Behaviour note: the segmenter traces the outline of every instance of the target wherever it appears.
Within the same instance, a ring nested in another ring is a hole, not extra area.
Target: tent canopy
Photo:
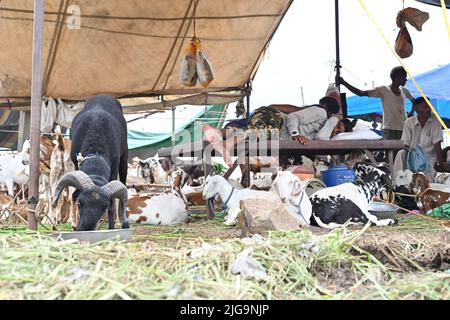
[[[44,82],[43,95],[73,100],[84,100],[93,95],[102,93],[111,94],[117,97],[159,94],[164,95],[183,95],[235,90],[242,90],[247,82],[253,78],[265,49],[293,0],[195,0],[110,0],[106,1],[74,0],[45,0],[44,43]],[[0,54],[0,97],[25,98],[30,96],[33,23],[33,0],[1,0],[0,5],[0,40],[2,47]],[[207,89],[198,84],[191,88],[183,86],[178,78],[181,59],[188,42],[194,36],[194,21],[197,36],[201,41],[202,47],[212,64],[216,77]],[[191,103],[182,99],[183,104]]]
[[[450,88],[449,84],[450,74],[450,64],[439,67],[414,77],[419,86],[425,94],[430,100],[433,105],[442,118],[450,119]],[[360,115],[372,113],[382,113],[381,99],[375,98],[353,96],[347,98],[348,114],[350,116]],[[406,86],[414,97],[422,96],[411,80],[407,80]],[[407,99],[406,108],[408,112],[411,108],[411,103]]]
[[[176,144],[183,143],[194,142],[198,139],[203,139],[201,124],[208,123],[210,126],[220,128],[225,118],[227,109],[227,105],[216,105],[214,106],[210,106],[200,112],[178,129],[175,134],[175,138]],[[146,148],[144,149],[152,149],[156,150],[163,147],[170,147],[172,144],[171,138],[173,133],[169,132],[165,133],[160,133],[136,131],[128,129],[128,146],[129,150]],[[187,134],[185,133],[189,132],[190,141],[180,141],[180,133]]]

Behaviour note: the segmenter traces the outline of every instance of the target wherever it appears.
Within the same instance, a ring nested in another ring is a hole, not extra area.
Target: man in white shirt
[[[430,162],[430,170],[424,173],[428,176],[430,182],[434,182],[434,177],[436,172],[434,167],[439,166],[442,161],[442,155],[441,142],[443,141],[442,128],[436,117],[431,115],[431,110],[422,96],[413,101],[413,106],[417,114],[416,116],[408,118],[405,122],[401,139],[403,141],[405,150],[400,150],[395,159],[393,176],[395,177],[398,171],[406,169],[406,164],[407,154],[410,148],[414,148],[418,145],[421,145],[425,152]]]
[[[319,105],[308,106],[299,111],[293,112],[286,115],[282,130],[281,139],[289,137],[294,140],[306,145],[311,139],[322,140],[328,140],[336,126],[339,120],[338,116],[339,106],[337,100],[331,97],[324,97],[319,101]]]
[[[403,125],[407,118],[405,107],[406,97],[412,102],[414,99],[408,89],[404,86],[406,82],[407,74],[403,67],[399,66],[392,69],[390,75],[392,82],[389,86],[381,86],[371,90],[364,91],[354,87],[348,83],[341,77],[336,78],[336,83],[339,83],[343,85],[356,95],[361,96],[377,97],[382,99],[384,140],[399,140],[402,135]],[[413,116],[413,107],[407,117]]]

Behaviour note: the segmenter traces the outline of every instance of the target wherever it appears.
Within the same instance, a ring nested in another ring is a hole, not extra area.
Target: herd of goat
[[[304,183],[292,171],[271,168],[270,173],[260,173],[262,164],[253,169],[251,188],[243,188],[239,182],[214,174],[204,177],[202,168],[190,165],[174,166],[170,158],[151,157],[145,160],[134,158],[132,164],[128,164],[128,153],[126,124],[120,103],[111,96],[94,96],[87,101],[84,108],[73,120],[70,139],[62,137],[60,130],[56,129],[53,141],[45,136],[41,136],[40,167],[41,201],[48,203],[48,218],[55,224],[70,221],[75,230],[94,230],[103,216],[107,212],[108,228],[115,228],[115,207],[118,199],[118,215],[122,228],[129,228],[129,222],[157,225],[167,225],[188,222],[190,206],[220,203],[228,215],[225,223],[233,225],[240,210],[240,201],[244,199],[264,199],[283,204],[296,219],[299,225],[315,225],[325,228],[333,228],[348,222],[360,224],[372,223],[379,226],[392,225],[397,222],[393,219],[379,219],[369,211],[369,202],[384,191],[396,189],[408,193],[418,192],[425,211],[449,200],[450,193],[432,190],[425,183],[421,174],[408,175],[402,172],[405,181],[394,185],[387,167],[358,162],[353,167],[358,181],[321,189],[308,196]],[[6,186],[7,194],[0,193],[0,210],[17,201],[13,185],[27,185],[30,147],[27,140],[20,153],[0,155],[0,183]],[[401,206],[416,210],[416,202],[409,198],[397,198]],[[164,190],[155,190],[154,185],[169,186]],[[410,186],[415,182],[415,189]]]

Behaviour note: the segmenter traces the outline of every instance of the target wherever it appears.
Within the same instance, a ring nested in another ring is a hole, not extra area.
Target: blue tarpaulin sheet
[[[428,98],[442,118],[450,119],[450,64],[447,64],[414,77],[419,86]],[[382,114],[381,98],[376,98],[353,96],[347,98],[348,114],[350,116],[360,115],[374,113]],[[406,86],[415,98],[421,96],[418,90],[412,81],[408,79]],[[408,99],[406,105],[406,110],[409,111],[411,107],[411,104]]]

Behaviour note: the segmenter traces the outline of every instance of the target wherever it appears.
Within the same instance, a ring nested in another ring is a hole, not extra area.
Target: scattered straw
[[[191,251],[200,247],[199,238],[192,240],[180,230],[171,234],[173,241],[171,246],[160,246],[157,241],[163,241],[162,236],[136,242],[107,241],[91,245],[81,244],[71,241],[57,242],[45,234],[22,232],[0,232],[0,299],[253,299],[448,299],[450,290],[450,276],[448,272],[435,270],[431,271],[418,264],[411,255],[412,250],[424,250],[428,248],[426,243],[418,247],[391,248],[388,254],[394,268],[386,265],[378,258],[360,245],[360,241],[371,229],[350,230],[344,226],[322,235],[314,235],[308,228],[297,232],[270,232],[262,243],[254,243],[251,256],[259,262],[267,272],[267,279],[258,281],[231,274],[231,266],[238,254],[248,246],[241,239],[215,240],[211,242],[211,249],[196,258],[190,256]],[[405,264],[417,266],[415,272],[393,272],[402,268]],[[163,237],[170,237],[168,231]]]

